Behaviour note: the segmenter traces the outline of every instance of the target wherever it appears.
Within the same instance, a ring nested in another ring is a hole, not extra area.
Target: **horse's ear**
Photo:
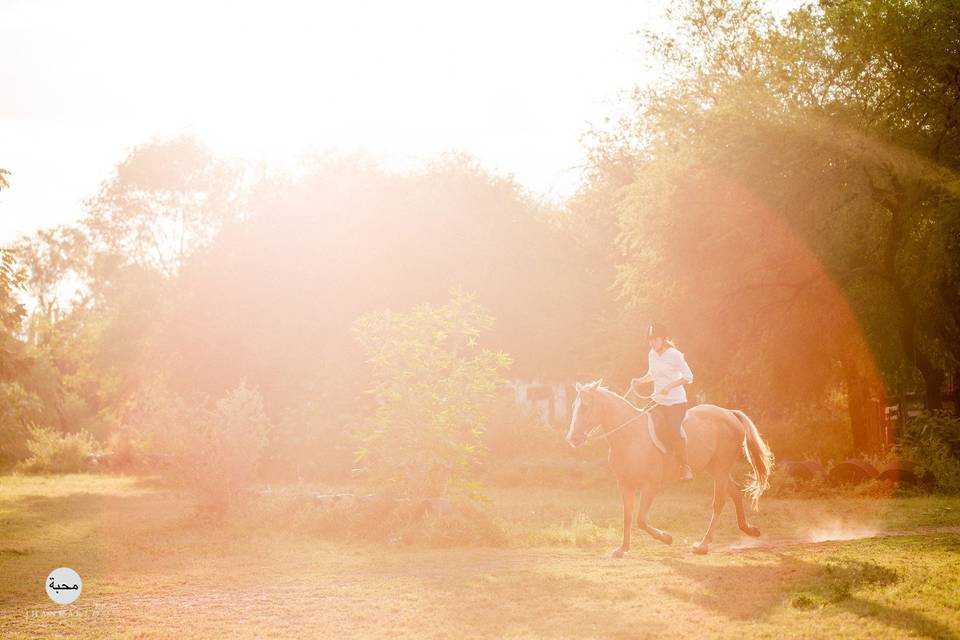
[[[596,382],[596,387],[599,388],[602,386],[602,382],[603,382],[602,378],[599,378]]]
[[[576,392],[579,394],[581,391],[583,387],[580,382],[576,382]]]

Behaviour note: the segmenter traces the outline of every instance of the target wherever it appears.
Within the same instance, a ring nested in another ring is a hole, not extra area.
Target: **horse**
[[[621,545],[611,553],[613,557],[621,557],[630,550],[632,516],[636,494],[640,496],[636,525],[661,543],[672,544],[672,535],[647,523],[647,514],[665,479],[678,473],[680,463],[665,453],[657,435],[650,415],[621,396],[602,385],[602,379],[588,384],[577,384],[570,425],[566,439],[571,446],[578,447],[589,441],[594,433],[605,437],[609,445],[609,465],[618,482],[623,504],[623,535]],[[748,495],[755,510],[762,494],[768,487],[768,480],[774,466],[774,456],[749,417],[741,411],[728,409],[709,404],[700,404],[688,410],[681,427],[686,434],[688,463],[695,470],[708,472],[714,479],[713,511],[705,536],[692,548],[695,554],[706,554],[727,497],[733,501],[740,530],[752,537],[760,536],[760,530],[748,521],[743,502],[743,494]],[[742,450],[752,469],[750,481],[743,488],[730,473]]]

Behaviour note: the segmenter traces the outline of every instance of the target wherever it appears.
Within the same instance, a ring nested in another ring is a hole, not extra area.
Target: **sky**
[[[75,221],[83,213],[83,204],[135,144],[191,132],[219,154],[285,166],[312,152],[364,152],[401,171],[443,151],[463,151],[476,156],[487,169],[512,176],[534,194],[559,201],[576,190],[585,158],[584,134],[625,112],[625,92],[655,76],[656,69],[644,56],[638,31],[663,28],[666,0],[593,0],[586,2],[406,0],[400,2],[353,0],[302,2],[272,1],[0,0],[0,166],[11,171],[11,188],[0,193],[0,244],[42,227]]]

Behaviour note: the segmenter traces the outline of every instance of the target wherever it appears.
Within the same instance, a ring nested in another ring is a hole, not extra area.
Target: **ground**
[[[791,499],[764,499],[754,519],[764,532],[757,549],[740,536],[728,511],[711,556],[692,556],[688,549],[706,525],[710,489],[702,484],[669,492],[655,504],[650,521],[674,534],[676,543],[667,547],[641,534],[624,560],[608,558],[619,537],[618,499],[612,487],[561,490],[520,488],[491,490],[492,507],[506,523],[512,541],[505,546],[435,549],[324,540],[284,521],[212,520],[197,516],[190,498],[135,477],[82,476],[0,478],[0,638],[232,638],[393,637],[480,638],[653,637],[786,638],[960,637],[960,499],[948,497]],[[75,604],[61,607],[47,599],[42,581],[57,566],[74,567],[84,579],[83,594]]]

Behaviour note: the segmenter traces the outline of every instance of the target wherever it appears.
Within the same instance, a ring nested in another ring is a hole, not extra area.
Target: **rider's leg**
[[[681,429],[681,427],[686,411],[686,403],[672,406],[674,413],[674,427],[676,431],[676,444],[680,467],[680,481],[692,481],[694,477],[693,472],[687,461],[686,444],[686,438]]]
[[[694,475],[692,469],[688,464],[686,452],[686,437],[680,436],[677,441],[676,445],[680,464],[680,480],[685,481],[689,481],[694,479]]]

